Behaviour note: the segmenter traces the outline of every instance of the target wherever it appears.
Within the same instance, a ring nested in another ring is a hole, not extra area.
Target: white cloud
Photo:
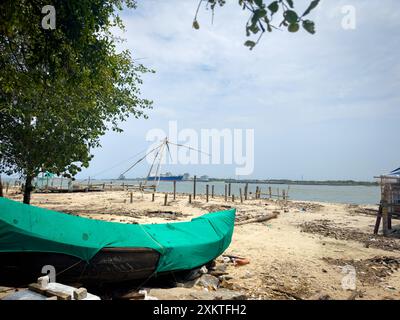
[[[339,169],[350,177],[366,179],[379,172],[379,166],[385,167],[385,160],[373,162],[354,177],[351,168],[362,160],[361,154],[355,151],[353,145],[345,143],[352,124],[361,136],[370,134],[370,123],[376,119],[382,122],[380,136],[390,143],[394,143],[393,130],[385,134],[385,122],[400,121],[399,106],[400,64],[397,57],[400,43],[400,5],[398,1],[359,0],[323,1],[311,16],[315,18],[317,34],[312,36],[303,31],[296,34],[278,31],[266,35],[252,52],[242,45],[246,39],[244,30],[248,14],[240,9],[235,0],[216,11],[213,25],[210,12],[201,9],[199,18],[200,30],[194,30],[191,26],[198,1],[139,1],[137,10],[124,12],[123,17],[127,33],[115,32],[128,40],[121,46],[130,49],[135,58],[144,58],[140,62],[156,70],[156,74],[146,75],[142,91],[146,97],[154,100],[154,110],[149,112],[150,121],[135,121],[126,134],[140,141],[151,127],[165,126],[167,121],[177,119],[182,126],[195,128],[254,127],[256,136],[256,175],[262,177],[271,173],[282,174],[280,159],[272,159],[263,146],[266,140],[272,150],[280,150],[280,139],[271,139],[271,135],[286,141],[284,156],[295,160],[286,173],[287,177],[295,176],[298,171],[309,171],[309,178],[325,178],[328,174],[325,169],[309,168],[309,162],[324,154],[324,147],[331,156],[319,159],[334,167],[336,161],[323,142],[329,131],[319,137],[318,150],[310,148],[305,138],[304,145],[310,152],[299,160],[295,151],[298,146],[290,143],[293,136],[301,137],[303,130],[332,130],[325,123],[347,124],[346,130],[336,133],[334,142],[345,141],[337,145],[337,157],[346,152],[348,168]],[[341,25],[341,6],[350,4],[356,8],[357,26],[355,30],[342,30]],[[392,158],[400,160],[397,150],[388,152]],[[304,9],[310,1],[304,0],[295,2]],[[370,150],[377,148],[377,141],[370,140]],[[229,176],[233,170],[221,168]],[[97,156],[104,157],[99,149]],[[376,157],[372,151],[370,157]]]

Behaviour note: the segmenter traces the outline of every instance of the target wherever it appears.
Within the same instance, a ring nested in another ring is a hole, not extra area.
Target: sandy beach
[[[237,209],[237,221],[244,221],[248,219],[275,212],[279,213],[277,218],[264,222],[249,223],[235,226],[232,242],[225,254],[247,258],[251,263],[238,267],[229,262],[226,271],[229,276],[229,288],[243,292],[248,299],[400,299],[400,255],[397,251],[400,247],[400,240],[372,235],[375,218],[370,212],[375,206],[361,206],[341,204],[257,199],[249,199],[243,203],[238,200],[225,202],[224,197],[215,197],[207,203],[204,196],[198,196],[189,204],[187,195],[178,194],[175,201],[169,194],[168,206],[164,206],[164,193],[156,193],[154,203],[150,193],[133,192],[133,202],[130,204],[130,191],[107,191],[101,192],[50,194],[33,193],[31,204],[84,217],[122,223],[156,223],[186,221],[205,213],[233,207]],[[341,286],[349,265],[356,269],[356,290],[346,290]],[[164,297],[184,299],[194,299],[190,289],[174,288]],[[10,190],[8,198],[21,201],[21,195]]]

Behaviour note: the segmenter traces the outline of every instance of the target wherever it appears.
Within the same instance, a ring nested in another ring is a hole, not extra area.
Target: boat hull
[[[6,252],[0,253],[0,280],[3,285],[14,285],[18,282],[23,284],[35,282],[39,276],[43,275],[42,271],[48,270],[49,266],[54,268],[56,275],[56,281],[67,282],[78,282],[88,284],[99,284],[123,282],[149,278],[153,275],[156,269],[160,254],[155,250],[144,248],[103,248],[88,263],[76,257],[70,255],[58,253],[34,252]]]

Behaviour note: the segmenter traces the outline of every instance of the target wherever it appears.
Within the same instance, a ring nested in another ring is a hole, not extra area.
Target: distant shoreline
[[[266,184],[301,185],[314,185],[337,186],[379,186],[378,182],[365,181],[343,180],[300,180],[278,179],[265,180],[253,179],[232,179],[210,178],[207,180],[199,179],[198,177],[197,182],[214,182],[235,183],[246,184],[244,183],[255,184]],[[143,178],[127,178],[123,180],[117,179],[91,179],[93,180],[116,181],[137,181],[145,179]],[[190,182],[194,179],[190,179],[188,180],[182,180],[177,182]]]

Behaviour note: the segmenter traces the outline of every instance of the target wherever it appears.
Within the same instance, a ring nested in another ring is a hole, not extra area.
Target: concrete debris
[[[210,290],[214,290],[214,291],[218,289],[220,280],[216,277],[209,274],[205,274],[196,280],[195,285],[196,286],[198,286],[209,289]]]

